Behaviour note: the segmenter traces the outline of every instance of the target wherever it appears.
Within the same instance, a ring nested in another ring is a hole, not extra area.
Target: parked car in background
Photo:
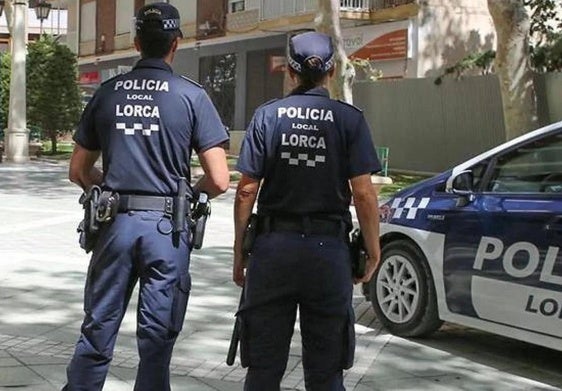
[[[507,142],[434,177],[402,190],[381,206],[381,265],[364,289],[381,323],[393,334],[406,337],[425,336],[438,329],[444,320],[556,349],[562,349],[562,121]]]

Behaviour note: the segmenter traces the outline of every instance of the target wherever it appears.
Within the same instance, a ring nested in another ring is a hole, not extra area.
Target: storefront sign
[[[99,84],[101,81],[100,73],[97,71],[91,71],[89,72],[81,72],[80,75],[79,80],[79,84]]]
[[[410,28],[408,20],[398,22],[384,23],[379,25],[343,30],[344,47],[347,55],[351,58],[366,59],[372,61],[404,59],[410,57],[409,38],[408,40]]]
[[[408,29],[401,29],[383,35],[369,42],[356,52],[352,53],[350,57],[353,58],[367,59],[372,61],[381,60],[386,60],[403,59],[407,58],[408,42]]]

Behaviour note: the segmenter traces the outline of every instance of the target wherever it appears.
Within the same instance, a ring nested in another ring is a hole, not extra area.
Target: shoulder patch
[[[345,104],[347,106],[351,107],[360,112],[364,111],[363,110],[354,105],[347,102],[343,100],[338,99],[338,102]]]
[[[179,75],[181,78],[196,86],[200,88],[203,88],[203,86],[197,82],[183,75]]]

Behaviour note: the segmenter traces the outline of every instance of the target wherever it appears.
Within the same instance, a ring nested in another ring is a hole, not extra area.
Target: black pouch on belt
[[[349,246],[350,250],[350,255],[352,267],[352,271],[353,277],[358,278],[362,278],[365,274],[365,269],[367,257],[367,252],[365,249],[364,242],[363,238],[359,229],[354,229],[350,235],[350,242]]]
[[[257,214],[251,214],[248,221],[244,234],[242,245],[242,252],[245,259],[249,256],[255,242],[257,234],[258,216]]]
[[[174,199],[173,209],[172,224],[172,232],[176,233],[185,231],[186,227],[186,216],[188,212],[187,193],[187,181],[185,177],[180,177],[178,183],[178,191],[177,195]]]

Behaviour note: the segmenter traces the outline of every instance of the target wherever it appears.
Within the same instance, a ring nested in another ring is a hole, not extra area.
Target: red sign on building
[[[356,58],[365,59],[373,61],[378,60],[391,60],[407,58],[408,52],[408,29],[400,29],[383,35],[371,41],[350,55],[350,58]]]
[[[79,84],[99,84],[101,81],[100,73],[97,71],[92,71],[88,72],[82,72],[80,73]]]

